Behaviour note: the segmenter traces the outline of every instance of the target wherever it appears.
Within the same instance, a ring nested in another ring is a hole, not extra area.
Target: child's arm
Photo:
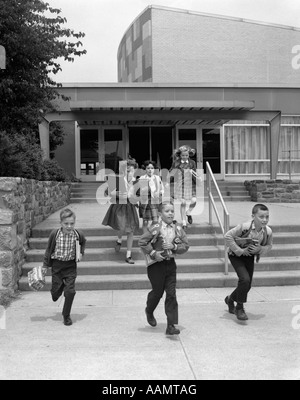
[[[189,244],[187,236],[184,230],[183,229],[179,230],[181,231],[180,239],[177,244],[176,242],[176,238],[174,242],[175,247],[174,250],[172,250],[174,254],[176,254],[180,255],[186,253],[189,249]]]
[[[159,252],[155,250],[152,244],[153,236],[154,236],[152,231],[148,230],[149,231],[145,232],[139,240],[139,246],[142,250],[144,253],[149,255],[154,259],[159,262],[163,261],[164,259],[165,258],[160,255],[164,252],[163,251]],[[159,229],[159,226],[156,228]]]
[[[271,229],[269,228],[270,229],[270,233],[268,233],[268,240],[266,245],[265,246],[261,246],[261,250],[259,254],[261,255],[265,255],[266,254],[272,249],[273,245],[273,234]]]
[[[51,256],[52,246],[53,241],[57,233],[57,231],[52,231],[49,237],[47,245],[44,256],[43,263],[43,267],[44,269],[48,269],[50,267],[49,262]]]
[[[243,249],[239,246],[237,244],[235,241],[235,237],[241,237],[243,233],[243,225],[238,225],[238,226],[230,230],[226,233],[224,237],[225,237],[226,244],[230,249],[233,252],[238,256],[242,256],[242,255],[247,253],[248,251],[248,249]]]

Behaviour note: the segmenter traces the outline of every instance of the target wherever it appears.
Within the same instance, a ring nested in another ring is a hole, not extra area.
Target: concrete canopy
[[[40,134],[41,144],[45,158],[49,158],[49,124],[54,121],[76,121],[80,125],[90,124],[99,125],[130,125],[161,124],[173,126],[177,124],[206,125],[221,125],[232,120],[258,121],[263,121],[270,124],[271,152],[271,178],[275,179],[277,175],[277,166],[278,162],[280,130],[281,112],[277,111],[255,111],[255,101],[225,101],[181,100],[163,100],[159,99],[143,100],[86,100],[82,101],[74,100],[70,100],[69,105],[69,110],[46,114],[40,125]]]

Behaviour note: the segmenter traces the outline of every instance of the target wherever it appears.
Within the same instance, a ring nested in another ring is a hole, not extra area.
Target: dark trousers
[[[149,293],[147,303],[147,313],[153,313],[157,307],[163,295],[166,291],[165,307],[165,311],[167,318],[168,325],[173,325],[178,324],[178,306],[176,294],[176,275],[177,267],[174,259],[166,260],[162,262],[156,263],[148,267],[148,276],[152,286],[152,291]]]
[[[71,310],[74,298],[76,293],[75,288],[75,283],[77,276],[77,267],[75,261],[70,261],[66,262],[57,260],[53,260],[52,269],[52,284],[51,293],[53,301],[56,302],[64,292],[65,302],[63,310],[63,315],[66,317],[70,315]]]
[[[254,256],[249,257],[245,256],[237,257],[239,256],[229,256],[231,263],[237,274],[239,279],[238,285],[235,291],[230,296],[232,300],[238,303],[246,303],[248,294],[251,288],[253,278],[254,270]]]

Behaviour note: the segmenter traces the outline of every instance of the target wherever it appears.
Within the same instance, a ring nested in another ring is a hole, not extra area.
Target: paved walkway
[[[250,319],[247,323],[240,322],[227,312],[223,300],[229,289],[206,289],[178,290],[181,335],[173,338],[165,336],[165,318],[162,302],[157,311],[158,326],[155,330],[146,324],[144,312],[147,291],[112,291],[78,292],[74,304],[73,314],[74,326],[65,328],[61,320],[61,305],[52,304],[49,293],[25,292],[2,316],[0,335],[0,380],[43,380],[160,380],[248,380],[300,380],[300,286],[287,287],[269,287],[253,288],[246,308]]]
[[[250,294],[247,310],[250,320],[243,324],[227,312],[224,299],[228,292],[227,288],[196,289],[178,289],[178,297],[180,308],[180,328],[182,332],[179,337],[170,338],[165,336],[165,316],[162,302],[157,311],[158,326],[155,330],[146,324],[144,312],[147,291],[112,291],[78,292],[74,304],[73,312],[74,326],[66,327],[62,324],[61,315],[62,304],[52,304],[49,293],[24,292],[3,315],[0,311],[0,379],[21,380],[41,379],[88,380],[229,380],[235,379],[244,380],[300,380],[300,286],[286,287],[255,287]],[[99,228],[107,208],[96,204],[73,204],[69,206],[77,213],[77,226],[81,228]],[[300,204],[270,204],[271,218],[270,225],[299,225]],[[250,217],[253,203],[228,203],[232,226]],[[60,216],[58,212],[40,224],[39,228],[53,228],[58,226]],[[208,210],[206,204],[202,212],[195,216],[195,223],[208,224]]]

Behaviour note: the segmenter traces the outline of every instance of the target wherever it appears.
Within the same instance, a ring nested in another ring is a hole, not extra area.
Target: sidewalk
[[[61,312],[62,306],[51,302],[49,293],[26,292],[7,310],[5,315],[6,329],[0,330],[0,380],[43,380],[166,380],[249,380],[300,380],[300,319],[296,313],[300,314],[300,286],[287,287],[266,287],[254,288],[250,294],[247,310],[250,320],[246,323],[239,322],[234,315],[229,315],[223,300],[231,289],[186,289],[178,290],[181,335],[173,338],[165,336],[165,318],[162,301],[157,311],[158,327],[154,329],[147,325],[144,313],[147,291],[112,291],[78,292],[75,299],[72,317],[74,322],[73,327],[65,327],[62,323]]]

